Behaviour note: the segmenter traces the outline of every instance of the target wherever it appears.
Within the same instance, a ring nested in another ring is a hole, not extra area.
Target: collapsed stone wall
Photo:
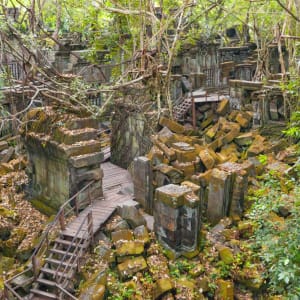
[[[49,107],[30,110],[27,116],[27,125],[22,132],[23,139],[28,153],[29,161],[28,171],[30,179],[30,183],[29,190],[33,197],[37,197],[53,208],[57,208],[69,198],[81,189],[89,182],[95,180],[90,191],[90,196],[94,198],[98,198],[102,196],[102,172],[100,167],[100,163],[103,159],[103,155],[100,151],[100,143],[97,139],[98,125],[97,121],[88,117],[80,118],[72,114],[67,115],[61,114]],[[82,198],[87,198],[88,194],[86,193]]]

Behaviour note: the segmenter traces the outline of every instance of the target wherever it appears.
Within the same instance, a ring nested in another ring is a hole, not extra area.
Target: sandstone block
[[[215,164],[215,160],[208,149],[204,149],[206,150],[203,150],[199,152],[199,156],[202,162],[206,168],[207,169],[211,169],[213,168]]]
[[[124,279],[130,278],[136,274],[138,272],[140,272],[146,269],[147,269],[147,264],[145,260],[142,256],[140,256],[132,259],[128,259],[122,263],[117,266],[118,271],[121,278],[121,279],[125,280]]]
[[[70,163],[76,168],[80,168],[97,164],[101,164],[99,163],[102,162],[104,158],[104,154],[102,152],[98,152],[98,153],[87,154],[76,156],[71,157],[70,159]]]
[[[4,150],[9,148],[8,143],[5,141],[0,141],[0,151]]]
[[[161,117],[159,121],[159,124],[164,127],[165,126],[171,130],[172,132],[181,134],[184,133],[184,126],[183,126],[175,121],[172,120],[164,117]]]
[[[229,109],[229,100],[225,98],[220,101],[222,102],[219,102],[218,106],[216,111],[218,115],[224,116],[228,111]]]
[[[169,278],[164,278],[157,280],[154,285],[153,292],[153,298],[154,300],[158,299],[163,295],[169,291],[172,291],[174,288],[174,286],[172,282]]]

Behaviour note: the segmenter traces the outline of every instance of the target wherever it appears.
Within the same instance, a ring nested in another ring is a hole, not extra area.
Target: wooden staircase
[[[77,299],[71,293],[74,289],[72,280],[77,272],[80,265],[80,259],[87,250],[90,244],[88,239],[78,238],[75,241],[72,237],[61,235],[55,239],[54,244],[49,250],[44,266],[40,269],[40,273],[38,277],[35,281],[30,291],[29,300],[46,299],[57,299],[62,289],[67,299]]]
[[[184,97],[177,101],[178,103],[173,109],[173,116],[176,121],[181,121],[185,115],[191,107],[192,105],[192,98],[188,97],[184,98]]]

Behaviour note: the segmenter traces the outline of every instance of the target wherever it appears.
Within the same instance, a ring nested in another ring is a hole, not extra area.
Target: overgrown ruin
[[[0,15],[0,96],[0,300],[39,300],[58,299],[89,300],[206,300],[296,299],[300,298],[299,253],[299,78],[298,39],[300,6],[298,1],[243,1],[236,3],[229,1],[161,1],[160,6],[154,1],[87,1],[85,10],[81,3],[53,1],[21,1],[0,4]]]

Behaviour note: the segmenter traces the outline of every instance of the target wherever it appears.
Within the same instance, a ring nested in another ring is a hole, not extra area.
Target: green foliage
[[[283,294],[289,299],[299,299],[300,295],[300,254],[299,250],[300,232],[300,207],[294,204],[300,199],[300,190],[299,183],[294,179],[287,178],[290,182],[294,182],[294,187],[290,192],[289,196],[284,194],[281,189],[280,179],[274,174],[269,174],[264,177],[262,187],[253,196],[254,204],[248,217],[257,223],[258,227],[255,232],[254,247],[259,249],[260,257],[265,265],[267,270],[265,275],[269,282],[269,289],[271,293],[279,294]],[[280,207],[288,204],[292,205],[291,214],[288,218],[284,219],[278,216],[278,212]],[[286,199],[290,199],[288,203]]]

